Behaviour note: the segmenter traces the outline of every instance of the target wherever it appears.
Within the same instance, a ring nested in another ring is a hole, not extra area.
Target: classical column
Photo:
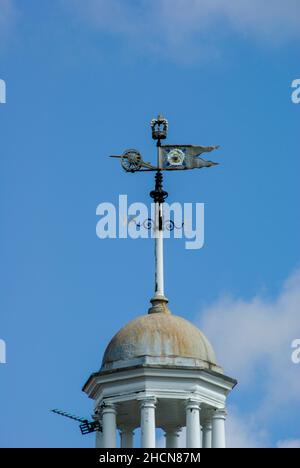
[[[155,415],[156,399],[152,397],[151,398],[147,398],[140,400],[141,416],[141,448],[155,448]]]
[[[186,404],[186,448],[200,448],[201,444],[201,437],[200,414],[200,402],[193,400],[188,400]]]
[[[96,431],[96,448],[103,448],[103,432],[101,431]]]
[[[204,419],[202,423],[202,447],[205,448],[212,448],[212,422],[211,418],[208,417]]]
[[[111,403],[106,403],[102,410],[103,435],[103,448],[116,448],[117,445],[116,440],[116,412],[115,405]]]
[[[224,448],[226,447],[225,436],[225,421],[227,414],[225,409],[216,409],[213,414],[212,417],[212,448]]]
[[[98,448],[103,448],[103,432],[99,430],[100,431],[96,431],[95,443],[95,447]],[[102,414],[101,409],[99,409],[97,408],[93,417],[93,419],[99,423],[102,430]]]
[[[121,448],[133,448],[133,442],[134,432],[132,427],[125,426],[120,428]]]
[[[178,448],[179,442],[179,434],[181,429],[177,428],[166,428],[165,431],[166,444],[166,448]]]

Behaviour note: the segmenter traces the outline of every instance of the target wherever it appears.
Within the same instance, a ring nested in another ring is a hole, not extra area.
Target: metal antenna
[[[101,431],[102,433],[102,428],[98,420],[92,421],[88,421],[88,419],[79,417],[66,412],[61,410],[54,409],[50,410],[50,411],[61,416],[74,420],[81,423],[79,426],[82,435],[83,435],[97,431]]]

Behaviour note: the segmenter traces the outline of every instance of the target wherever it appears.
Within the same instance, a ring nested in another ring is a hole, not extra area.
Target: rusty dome
[[[120,330],[111,340],[105,351],[102,364],[101,371],[106,371],[142,365],[172,367],[193,367],[212,370],[219,373],[223,373],[223,370],[217,365],[214,351],[210,343],[201,331],[195,326],[184,318],[168,313],[152,313],[141,316],[131,321]]]

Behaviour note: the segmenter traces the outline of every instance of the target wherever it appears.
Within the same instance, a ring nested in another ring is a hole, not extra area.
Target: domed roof
[[[105,371],[138,365],[156,365],[183,367],[197,367],[209,369],[222,373],[222,369],[216,364],[216,358],[212,346],[202,332],[195,326],[183,318],[174,315],[170,313],[162,313],[152,313],[138,317],[127,324],[114,336],[106,349],[103,359],[101,371]]]

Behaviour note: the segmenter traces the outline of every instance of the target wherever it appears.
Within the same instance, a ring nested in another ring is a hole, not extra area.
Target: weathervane
[[[162,145],[161,140],[167,139],[168,127],[168,122],[163,116],[159,115],[156,119],[152,119],[151,123],[152,137],[157,143],[157,162],[155,166],[148,162],[144,161],[140,152],[135,149],[128,149],[121,155],[113,155],[109,157],[120,159],[122,168],[129,173],[155,171],[155,189],[149,193],[155,204],[155,219],[154,226],[155,248],[155,292],[154,296],[151,300],[152,306],[148,313],[159,312],[166,307],[168,300],[164,294],[164,276],[163,253],[163,204],[169,194],[163,190],[163,176],[162,171],[173,171],[194,169],[214,166],[218,164],[212,161],[203,159],[200,155],[211,152],[219,148],[219,146],[172,145]]]
[[[161,140],[167,139],[168,125],[168,121],[160,115],[156,119],[152,119],[151,124],[152,134],[152,138],[157,141],[157,146],[158,150],[157,155],[157,165],[153,166],[150,162],[145,162],[142,157],[140,152],[135,149],[128,149],[121,155],[112,155],[109,157],[121,159],[121,165],[126,172],[149,171],[159,171],[182,170],[209,167],[219,164],[199,157],[201,154],[208,153],[219,148],[219,146],[206,146],[184,145],[162,145]]]

